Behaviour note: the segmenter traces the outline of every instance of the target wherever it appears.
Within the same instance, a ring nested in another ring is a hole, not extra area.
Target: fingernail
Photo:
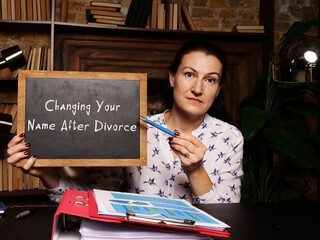
[[[27,147],[30,147],[32,145],[29,143],[25,143],[26,148]]]
[[[24,155],[29,155],[31,153],[28,151],[24,151]]]
[[[18,136],[21,138],[23,138],[25,135],[25,133],[23,133]]]
[[[171,142],[173,139],[173,137],[169,137],[168,140]]]
[[[178,130],[174,130],[174,132],[176,136],[180,136],[180,134]]]
[[[38,156],[36,155],[32,155],[33,158],[36,158]]]

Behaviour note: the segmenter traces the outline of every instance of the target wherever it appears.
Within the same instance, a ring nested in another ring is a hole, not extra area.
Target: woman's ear
[[[170,72],[169,73],[169,82],[172,89],[174,86],[174,80],[175,82],[174,78],[175,79],[174,75]]]

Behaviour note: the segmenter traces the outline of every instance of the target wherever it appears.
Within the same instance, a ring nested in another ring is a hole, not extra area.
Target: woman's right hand
[[[44,185],[48,188],[56,188],[59,184],[59,180],[58,173],[56,169],[51,167],[32,167],[36,161],[36,156],[34,155],[30,157],[29,156],[30,152],[28,150],[32,144],[23,142],[25,135],[24,133],[19,135],[14,136],[8,144],[7,154],[8,154],[7,162],[14,166],[20,161],[29,157],[27,161],[20,169],[25,173],[32,175],[41,179]]]

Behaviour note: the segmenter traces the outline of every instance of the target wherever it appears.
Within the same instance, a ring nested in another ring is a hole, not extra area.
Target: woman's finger
[[[10,141],[7,146],[9,147],[7,148],[10,148],[15,145],[16,145],[23,140],[24,140],[25,135],[23,132],[22,134],[14,136]]]
[[[28,151],[22,151],[20,152],[19,152],[9,157],[8,156],[7,162],[12,165],[14,165],[21,160],[26,158],[31,153]]]

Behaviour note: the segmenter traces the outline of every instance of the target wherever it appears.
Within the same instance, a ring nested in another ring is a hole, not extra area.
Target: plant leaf
[[[288,104],[287,109],[292,112],[294,112],[306,117],[311,117],[313,118],[320,117],[320,109],[312,102],[308,102],[296,101]]]
[[[310,139],[310,135],[305,130],[285,129],[281,129],[273,130],[275,129],[265,128],[262,133],[265,138],[270,142],[273,148],[280,152],[285,154],[290,157],[300,160],[305,160],[314,166],[317,173],[320,177],[320,161],[311,145],[310,146],[309,141],[313,140],[315,145],[318,143],[318,139]]]
[[[251,107],[248,107],[241,110],[240,129],[243,135],[245,140],[248,141],[254,137],[257,133],[265,124],[267,120],[271,118],[272,114],[259,109]]]

